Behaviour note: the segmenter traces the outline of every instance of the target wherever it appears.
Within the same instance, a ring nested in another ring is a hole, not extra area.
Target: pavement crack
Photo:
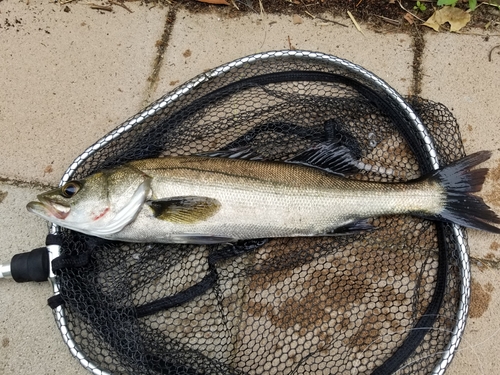
[[[50,190],[55,188],[53,187],[55,186],[44,183],[35,181],[29,181],[11,178],[5,177],[0,176],[0,186],[3,185],[7,185],[24,188],[34,188],[44,190]]]
[[[155,59],[154,59],[152,72],[147,79],[148,85],[145,101],[147,105],[152,100],[152,96],[157,87],[159,74],[161,67],[163,63],[164,55],[168,46],[171,34],[176,18],[177,10],[176,6],[170,8],[167,14],[163,31],[161,38],[156,43],[157,50]]]
[[[411,95],[416,96],[420,96],[422,89],[422,76],[423,78],[422,65],[423,56],[425,45],[425,40],[423,34],[419,30],[417,26],[411,31],[412,41],[413,54],[412,73],[412,81],[410,89]]]

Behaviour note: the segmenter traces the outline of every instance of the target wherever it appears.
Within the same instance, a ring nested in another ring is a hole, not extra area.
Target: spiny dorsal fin
[[[197,156],[212,157],[224,158],[235,159],[243,159],[248,160],[261,161],[265,159],[260,155],[254,151],[252,149],[249,145],[240,147],[233,148],[226,150],[222,150],[206,152],[196,154]]]
[[[344,176],[350,174],[358,173],[357,163],[349,148],[341,145],[339,141],[332,142],[330,141],[317,144],[292,158],[285,161],[286,163],[298,164],[323,170],[336,175]],[[197,154],[197,156],[213,157],[235,159],[241,159],[257,161],[264,161],[265,159],[259,154],[253,151],[251,147],[247,146]]]
[[[317,168],[337,175],[344,176],[350,174],[356,173],[360,170],[357,167],[357,162],[352,155],[349,149],[338,142],[323,142],[325,143],[320,143],[306,150],[290,159],[286,160],[287,163],[299,164],[302,165]]]
[[[220,202],[214,198],[191,196],[180,196],[165,199],[153,200],[146,202],[151,208],[155,217],[161,220],[171,221],[175,223],[190,224],[205,220],[214,215],[220,208]]]

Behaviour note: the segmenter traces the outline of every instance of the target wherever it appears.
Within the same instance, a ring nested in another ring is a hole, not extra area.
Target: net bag
[[[463,333],[468,307],[470,281],[466,233],[459,226],[407,216],[375,217],[371,220],[378,230],[348,236],[332,237],[264,239],[217,245],[139,244],[106,241],[53,226],[49,240],[55,295],[49,301],[65,341],[82,364],[95,374],[443,374],[453,357]],[[456,122],[444,105],[417,98],[403,98],[378,77],[350,62],[325,54],[302,51],[278,51],[244,57],[198,76],[156,101],[91,146],[71,164],[60,183],[84,177],[99,170],[143,158],[191,154],[247,146],[268,160],[284,161],[321,142],[334,139],[347,146],[359,161],[361,172],[349,178],[390,182],[411,180],[465,155]]]

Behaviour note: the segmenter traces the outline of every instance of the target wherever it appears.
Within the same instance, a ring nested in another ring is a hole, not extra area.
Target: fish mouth
[[[70,207],[66,205],[58,203],[48,198],[42,196],[38,196],[38,201],[32,201],[27,204],[27,211],[44,216],[51,216],[60,220],[64,220],[68,216],[70,212]]]

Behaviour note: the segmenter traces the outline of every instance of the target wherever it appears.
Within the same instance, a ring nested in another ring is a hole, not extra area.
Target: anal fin
[[[170,240],[175,243],[192,244],[197,244],[206,245],[224,243],[235,242],[239,239],[229,237],[203,234],[193,233],[184,233],[182,234],[177,234],[171,235]]]
[[[361,220],[355,221],[335,228],[325,233],[324,235],[336,236],[343,235],[348,235],[366,231],[371,231],[377,228],[369,223],[367,218]]]

